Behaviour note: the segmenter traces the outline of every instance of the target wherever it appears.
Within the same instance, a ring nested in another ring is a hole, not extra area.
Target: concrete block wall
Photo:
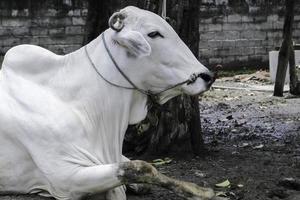
[[[202,63],[209,66],[213,66],[217,64],[221,64],[225,67],[231,68],[254,67],[259,68],[268,66],[268,52],[281,45],[284,14],[284,0],[201,0],[199,26],[200,37],[199,50],[199,56]],[[59,54],[65,54],[80,48],[83,42],[87,12],[87,0],[0,0],[0,64],[6,51],[13,46],[20,44],[34,44],[42,46]],[[300,1],[296,1],[294,31],[294,39],[295,43],[300,43]]]
[[[16,45],[23,44],[35,44],[46,48],[60,54],[64,54],[76,50],[82,46],[85,30],[85,23],[87,15],[87,1],[75,0],[21,0],[23,1],[15,0],[0,0],[0,63],[2,63],[3,57],[7,50]]]
[[[253,67],[260,68],[268,66],[268,52],[280,46],[282,41],[282,32],[284,20],[284,0],[257,0],[253,1],[247,0],[202,0],[200,11],[200,24],[199,29],[200,33],[199,54],[200,60],[207,65],[212,66],[220,64],[227,68],[232,68]],[[296,1],[294,31],[294,43],[300,43],[300,2]]]

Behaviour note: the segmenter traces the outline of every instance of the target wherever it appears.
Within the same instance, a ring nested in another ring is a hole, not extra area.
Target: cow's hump
[[[56,73],[58,69],[64,65],[64,56],[59,56],[48,50],[44,48],[38,46],[32,45],[19,45],[10,49],[6,54],[4,58],[3,63],[2,69],[5,73],[6,70],[11,72],[16,75],[21,76],[26,79],[36,82],[42,83],[50,78]]]

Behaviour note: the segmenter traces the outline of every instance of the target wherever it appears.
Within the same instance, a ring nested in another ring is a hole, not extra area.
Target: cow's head
[[[214,80],[212,73],[198,61],[190,50],[179,37],[170,25],[163,19],[154,13],[130,6],[125,8],[118,12],[113,14],[109,21],[110,30],[106,31],[110,34],[107,37],[111,39],[112,53],[124,72],[137,86],[144,90],[149,90],[155,93],[159,92],[169,87],[185,80],[189,79],[192,74],[202,74],[196,81],[191,84],[184,84],[173,89],[165,92],[160,95],[160,103],[164,103],[171,98],[183,93],[190,95],[194,95],[199,94],[209,89]]]

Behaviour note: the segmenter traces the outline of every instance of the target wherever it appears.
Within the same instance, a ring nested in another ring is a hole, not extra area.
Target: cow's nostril
[[[213,78],[211,75],[203,73],[199,74],[199,75],[204,81],[210,83],[208,82],[212,82]]]

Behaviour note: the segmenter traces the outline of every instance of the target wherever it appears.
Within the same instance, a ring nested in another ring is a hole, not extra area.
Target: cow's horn
[[[122,30],[124,26],[124,23],[125,15],[119,12],[115,13],[110,17],[109,22],[109,27],[114,30],[118,32]]]

